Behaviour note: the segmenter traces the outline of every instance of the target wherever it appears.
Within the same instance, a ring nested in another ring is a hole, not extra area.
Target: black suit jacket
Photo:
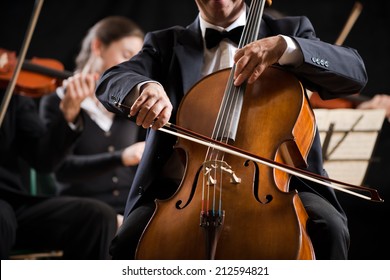
[[[198,18],[193,23],[185,28],[177,26],[164,30],[148,33],[145,38],[144,46],[141,52],[130,60],[112,68],[106,71],[99,82],[96,93],[101,102],[111,111],[127,116],[128,110],[117,106],[118,103],[126,103],[128,94],[138,83],[151,80],[155,80],[162,83],[174,108],[170,122],[175,123],[177,109],[184,95],[201,77],[201,70],[203,58],[203,47]],[[281,34],[292,37],[302,50],[304,61],[299,67],[284,67],[298,78],[306,88],[318,92],[322,98],[328,99],[359,92],[366,84],[367,78],[363,62],[356,50],[346,47],[336,46],[320,41],[316,36],[312,25],[306,17],[289,17],[282,19],[274,19],[264,14],[261,25],[259,38]],[[159,188],[159,175],[163,166],[171,155],[176,139],[168,134],[151,130],[148,135],[146,148],[131,189],[127,203],[126,213],[130,212],[143,196],[148,196],[158,192]],[[308,157],[309,170],[319,174],[325,175],[322,165],[321,148],[318,132]],[[303,190],[317,192],[331,202],[339,211],[343,212],[336,198],[334,191],[322,186],[315,187],[311,184],[303,186]],[[294,188],[296,183],[294,178],[289,187]]]
[[[51,172],[63,157],[74,142],[79,136],[79,132],[72,131],[65,121],[59,121],[52,129],[48,130],[40,118],[38,114],[35,102],[30,98],[17,95],[13,95],[11,99],[0,130],[0,199],[5,200],[16,208],[22,205],[26,202],[36,201],[42,198],[37,197],[33,197],[29,194],[27,186],[24,185],[23,175],[19,159],[23,159],[30,166],[41,172]],[[1,101],[4,93],[0,93]],[[53,141],[54,136],[59,141]]]
[[[123,166],[122,159],[122,150],[137,142],[144,141],[145,137],[145,130],[134,123],[129,123],[127,119],[118,115],[115,116],[110,130],[106,132],[99,127],[83,109],[80,114],[83,120],[83,130],[81,135],[65,158],[55,171],[56,179],[60,194],[67,195],[93,197],[102,200],[115,208],[118,213],[123,213],[125,207],[127,196],[135,174],[137,166]],[[61,100],[55,92],[42,98],[40,104],[40,110],[41,116],[48,127],[52,126],[65,118],[59,108],[59,105]]]

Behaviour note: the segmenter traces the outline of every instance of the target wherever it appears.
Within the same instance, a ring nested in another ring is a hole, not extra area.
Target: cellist
[[[178,26],[146,34],[143,50],[131,60],[109,69],[100,79],[96,92],[97,97],[110,111],[124,115],[130,115],[137,124],[149,130],[144,154],[131,188],[127,203],[124,222],[112,243],[110,252],[114,259],[133,259],[141,235],[155,209],[154,200],[167,198],[173,194],[179,185],[184,171],[184,165],[178,153],[173,149],[176,139],[157,130],[168,122],[174,123],[179,104],[186,92],[203,77],[220,69],[230,67],[235,63],[234,84],[238,86],[245,82],[250,84],[260,77],[266,67],[276,64],[294,74],[308,89],[317,91],[323,99],[327,99],[339,97],[361,91],[368,80],[363,61],[356,50],[322,42],[316,36],[312,25],[306,17],[287,17],[278,20],[264,13],[257,40],[239,49],[236,39],[239,27],[245,25],[248,7],[243,0],[195,0],[200,13],[194,22],[185,28]],[[347,218],[332,189],[312,184],[292,176],[289,188],[297,190],[309,217],[307,228],[317,259],[346,259],[348,255],[349,237]],[[320,139],[317,131],[307,159],[307,169],[315,173],[327,176],[322,164]],[[231,31],[231,36],[225,37],[220,41],[208,37],[213,33],[210,29]]]

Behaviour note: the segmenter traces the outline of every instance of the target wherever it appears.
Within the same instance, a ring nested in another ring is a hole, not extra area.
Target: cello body
[[[225,154],[214,161],[205,160],[205,155],[209,152],[209,148],[179,137],[177,147],[186,153],[186,170],[180,186],[174,195],[168,200],[156,200],[156,209],[141,237],[136,252],[136,259],[314,259],[314,251],[306,231],[307,214],[296,192],[288,189],[290,175],[272,168],[228,154]],[[313,142],[315,131],[314,116],[301,84],[293,75],[274,67],[269,67],[255,83],[246,85],[236,138],[230,142],[234,146],[259,156],[299,167],[305,167],[307,154]],[[230,69],[225,69],[212,74],[199,81],[184,97],[178,111],[176,124],[203,135],[212,136],[229,77]]]

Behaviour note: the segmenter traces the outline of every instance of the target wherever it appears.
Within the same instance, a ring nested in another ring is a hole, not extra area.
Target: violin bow
[[[44,0],[36,0],[35,2],[34,9],[32,15],[21,49],[15,69],[12,77],[7,87],[0,109],[0,128],[3,121],[13,92],[20,72],[29,46],[31,41],[32,35],[35,29],[36,23],[42,7]]]
[[[335,45],[342,45],[353,26],[360,15],[363,8],[363,6],[358,0],[354,5],[351,12],[349,17],[344,26],[340,34],[335,43]]]

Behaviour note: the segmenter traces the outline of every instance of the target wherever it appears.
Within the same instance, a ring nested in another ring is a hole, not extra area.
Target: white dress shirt
[[[204,59],[201,74],[202,77],[222,69],[232,67],[234,63],[234,55],[238,48],[238,45],[228,39],[224,39],[219,43],[219,47],[215,47],[211,49],[206,48],[205,38],[206,28],[213,28],[220,31],[224,30],[229,31],[235,28],[246,24],[246,8],[245,4],[239,18],[226,28],[220,27],[207,22],[199,14],[200,26],[204,47]],[[284,53],[278,62],[281,65],[286,65],[297,66],[302,60],[303,56],[299,48],[293,39],[287,36],[278,35],[284,38],[287,44],[287,47]],[[139,95],[141,86],[146,83],[151,82],[159,83],[155,81],[146,81],[137,85],[131,93],[128,101],[131,105]]]
[[[202,70],[202,77],[221,69],[232,67],[234,62],[233,58],[238,46],[233,42],[228,39],[224,39],[219,43],[219,47],[215,47],[211,49],[207,49],[205,43],[204,37],[205,39],[206,28],[212,28],[221,31],[229,31],[235,28],[246,24],[246,8],[245,4],[239,18],[226,28],[224,28],[211,24],[206,21],[199,14],[201,34],[203,38],[204,48],[204,62]],[[287,47],[284,53],[278,62],[281,65],[298,65],[302,60],[302,54],[299,49],[294,40],[288,36],[280,35],[284,38],[287,44]]]
[[[103,131],[108,132],[112,125],[114,118],[114,113],[109,112],[96,98],[88,97],[81,102],[81,107],[90,117]],[[56,89],[56,93],[60,99],[63,99],[65,92],[63,87],[59,87]],[[71,129],[75,130],[74,124],[68,123]]]

